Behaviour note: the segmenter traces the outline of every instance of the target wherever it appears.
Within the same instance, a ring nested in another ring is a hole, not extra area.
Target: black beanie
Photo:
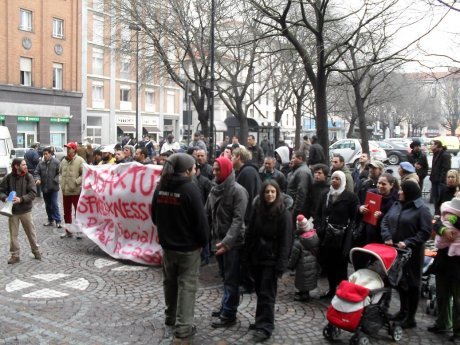
[[[190,155],[183,153],[175,153],[168,157],[166,161],[167,162],[171,164],[174,170],[174,173],[182,173],[192,168],[196,162],[194,157]]]
[[[418,183],[414,182],[415,181],[407,180],[409,181],[404,181],[401,185],[401,187],[404,193],[405,202],[408,202],[413,201],[421,197],[421,191],[419,186]]]

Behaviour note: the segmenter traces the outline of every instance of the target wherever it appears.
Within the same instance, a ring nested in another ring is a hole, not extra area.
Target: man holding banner
[[[174,336],[179,339],[190,339],[196,331],[193,321],[194,317],[195,296],[198,285],[199,269],[201,261],[200,251],[208,244],[209,229],[202,201],[200,197],[200,192],[192,181],[192,177],[195,173],[195,160],[192,156],[182,153],[172,155],[166,159],[159,184],[154,193],[152,204],[152,219],[158,230],[159,242],[163,249],[163,284],[166,308],[165,313],[165,325],[174,328]]]

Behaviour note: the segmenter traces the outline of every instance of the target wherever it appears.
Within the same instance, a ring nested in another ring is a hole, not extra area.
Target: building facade
[[[69,140],[80,141],[82,134],[81,109],[82,100],[81,85],[81,29],[79,0],[38,0],[34,1],[18,0],[5,0],[0,3],[0,11],[3,15],[0,25],[0,93],[0,124],[8,127],[16,147],[27,147],[36,142],[62,146]]]
[[[137,30],[134,24],[120,29],[115,21],[116,13],[114,0],[87,0],[83,2],[82,19],[83,30],[82,61],[83,91],[84,97],[83,104],[83,113],[84,139],[101,144],[108,144],[119,142],[126,135],[137,139],[147,134],[156,141],[170,133],[174,134],[178,140],[180,134],[183,104],[182,99],[182,90],[165,75],[160,73],[156,74],[150,68],[148,73],[144,72],[142,54],[142,33]],[[124,53],[118,48],[122,42],[131,46],[131,53]],[[136,80],[136,73],[139,73],[139,81]],[[139,104],[136,112],[136,100]]]

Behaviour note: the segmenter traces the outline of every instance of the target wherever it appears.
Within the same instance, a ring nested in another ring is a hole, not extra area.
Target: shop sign
[[[50,120],[51,123],[68,123],[70,122],[70,118],[64,117],[51,117]]]
[[[18,116],[17,121],[20,122],[40,122],[40,118],[35,116]]]

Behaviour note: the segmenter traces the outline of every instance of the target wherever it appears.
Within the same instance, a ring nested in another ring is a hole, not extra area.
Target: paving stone
[[[33,260],[24,232],[20,229],[21,263],[8,265],[8,231],[0,231],[0,244],[3,249],[0,254],[0,344],[17,345],[79,345],[172,344],[172,338],[165,337],[164,314],[164,305],[161,268],[147,267],[111,258],[87,238],[78,241],[74,238],[60,239],[61,229],[40,226],[46,221],[43,200],[38,198],[34,203],[33,213],[39,242],[43,253],[43,261]],[[321,334],[327,322],[324,315],[329,304],[317,298],[326,288],[326,281],[322,279],[317,290],[312,292],[312,302],[304,303],[294,301],[294,277],[286,274],[279,283],[275,320],[275,332],[265,345],[330,344]],[[255,318],[256,294],[243,295],[239,308],[237,325],[226,329],[215,329],[211,327],[211,311],[219,305],[222,297],[222,284],[215,261],[211,260],[209,265],[202,267],[195,311],[196,334],[191,344],[207,345],[254,344],[252,333],[248,328]],[[430,334],[425,328],[433,323],[433,316],[424,314],[425,301],[421,300],[417,321],[418,328],[405,330],[401,344],[448,344],[447,337]],[[382,330],[374,337],[370,337],[372,344],[387,344],[392,342],[386,331]],[[348,344],[351,334],[344,331],[334,344]],[[7,217],[0,217],[0,229],[8,229]],[[398,310],[398,301],[396,295],[392,302],[391,311]]]

